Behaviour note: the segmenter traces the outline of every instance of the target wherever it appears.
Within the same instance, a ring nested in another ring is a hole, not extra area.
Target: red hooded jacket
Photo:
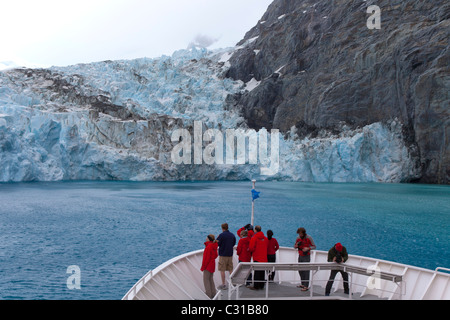
[[[261,231],[253,235],[253,236],[250,242],[250,247],[249,247],[253,257],[253,261],[260,262],[268,262],[267,256],[268,248],[268,241],[267,237],[265,237],[263,232]]]
[[[215,271],[215,264],[216,266],[215,260],[218,256],[218,243],[216,242],[208,242],[210,241],[203,243],[205,244],[205,248],[204,250],[202,263],[201,270],[202,271],[206,270],[212,273],[216,272]]]
[[[246,238],[241,238],[238,243],[237,250],[237,254],[239,258],[239,261],[244,262],[251,262],[251,257],[252,255],[249,249],[250,241],[250,237],[244,237]]]

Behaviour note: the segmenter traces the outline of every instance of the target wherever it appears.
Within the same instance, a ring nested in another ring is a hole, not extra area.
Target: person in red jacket
[[[250,249],[249,251],[250,240],[251,240],[248,236],[248,232],[247,230],[243,230],[240,235],[241,238],[238,243],[237,250],[237,254],[239,258],[239,262],[251,262],[251,259],[252,255]]]
[[[307,234],[305,228],[298,228],[297,232],[298,236],[295,243],[294,248],[298,249],[299,256],[297,261],[300,263],[308,263],[312,260],[310,255],[312,250],[316,249],[316,246],[312,237]],[[309,290],[310,271],[298,271],[301,279],[301,283],[299,286],[303,292]]]
[[[213,278],[215,270],[216,263],[216,259],[218,256],[218,245],[213,234],[208,235],[205,243],[205,247],[203,255],[201,270],[203,273],[203,280],[205,288],[206,295],[212,300],[216,294],[216,290],[214,280]]]
[[[279,245],[276,238],[273,238],[273,231],[268,229],[267,233],[268,245],[268,249],[267,256],[268,262],[276,262],[276,253],[279,249]],[[275,276],[275,271],[273,271],[269,276],[269,281],[273,281]]]
[[[240,234],[240,239],[238,243],[237,249],[236,251],[239,258],[239,262],[251,262],[252,255],[250,249],[249,251],[250,240],[251,240],[249,236],[248,237],[248,232],[247,230],[243,230]],[[250,273],[248,277],[246,282],[246,286],[250,286],[252,279],[252,274]]]
[[[255,226],[255,230],[256,232],[253,236],[250,242],[250,251],[252,252],[253,262],[259,262],[261,263],[268,262],[267,258],[268,246],[268,239],[261,230],[261,226]],[[265,282],[265,271],[255,271],[254,281],[255,280],[254,286],[250,288],[256,290],[264,288]]]
[[[240,238],[241,236],[241,232],[245,230],[248,232],[248,236],[250,240],[254,234],[253,227],[251,224],[247,224],[247,225],[241,228],[237,231],[237,234]]]

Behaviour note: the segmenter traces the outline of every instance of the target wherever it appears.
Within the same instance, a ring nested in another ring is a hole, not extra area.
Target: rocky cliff
[[[249,43],[245,47],[235,52],[229,61],[231,66],[226,76],[252,84],[250,90],[228,97],[227,102],[240,111],[251,128],[278,128],[287,134],[294,127],[299,139],[315,136],[323,130],[336,133],[341,132],[343,125],[355,129],[375,123],[385,123],[396,119],[402,124],[403,140],[416,164],[419,173],[415,180],[426,183],[437,183],[448,184],[450,180],[450,101],[449,97],[450,81],[449,37],[450,27],[450,2],[443,0],[428,1],[406,0],[398,1],[384,0],[370,1],[356,0],[275,0],[255,27],[249,31],[239,45]],[[366,24],[371,15],[366,12],[369,5],[377,5],[381,10],[381,29],[369,29]]]

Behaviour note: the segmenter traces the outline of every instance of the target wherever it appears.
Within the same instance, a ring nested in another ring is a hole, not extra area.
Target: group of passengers
[[[211,234],[207,236],[205,244],[201,269],[206,293],[209,298],[213,299],[217,293],[213,278],[216,265],[216,258],[219,257],[218,268],[221,274],[222,283],[217,289],[222,290],[227,289],[225,272],[233,273],[233,260],[234,248],[236,244],[236,236],[228,230],[228,223],[221,224],[222,232],[217,238]],[[273,236],[272,230],[267,230],[267,236],[265,236],[260,226],[253,227],[250,223],[238,230],[237,234],[239,238],[236,251],[239,262],[254,262],[259,263],[276,262],[276,253],[279,248],[278,241]],[[298,250],[298,263],[307,263],[311,261],[311,251],[317,248],[311,236],[307,234],[305,228],[299,228],[297,231],[298,236],[293,247]],[[348,261],[348,254],[346,248],[337,242],[328,252],[328,262],[335,262],[339,263]],[[259,290],[264,289],[265,283],[265,271],[255,270],[253,280],[251,272],[247,279],[246,286],[252,290]],[[339,270],[332,270],[325,291],[325,295],[329,296],[334,279],[338,272],[341,272],[344,282],[344,291],[347,295],[349,290],[347,273]],[[308,291],[310,288],[310,270],[305,271],[299,271],[301,283],[298,287],[303,291]],[[274,280],[275,272],[271,272],[268,276],[270,282]]]

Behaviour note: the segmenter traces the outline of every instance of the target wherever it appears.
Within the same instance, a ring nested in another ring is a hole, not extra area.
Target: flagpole
[[[254,201],[252,198],[252,210],[251,221],[251,225],[254,226]],[[253,185],[252,189],[255,189],[256,180],[252,180],[252,185]]]

